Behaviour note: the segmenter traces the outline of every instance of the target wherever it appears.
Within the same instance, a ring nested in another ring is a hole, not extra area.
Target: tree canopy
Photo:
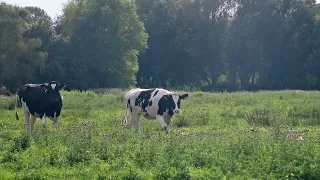
[[[185,86],[195,87],[204,90],[251,90],[266,89],[270,90],[291,89],[320,89],[320,16],[319,5],[313,0],[254,0],[134,0],[72,0],[63,7],[63,13],[54,23],[46,12],[38,7],[19,7],[3,3],[0,6],[0,84],[13,91],[25,83],[46,82],[52,80],[62,81],[76,88],[98,88],[117,87],[121,88],[135,86],[146,88],[166,86],[170,87]]]

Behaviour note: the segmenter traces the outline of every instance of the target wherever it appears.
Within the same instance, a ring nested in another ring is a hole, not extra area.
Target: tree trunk
[[[254,85],[255,83],[255,78],[256,72],[257,71],[253,70],[251,81],[251,84]]]
[[[227,89],[229,93],[230,92],[235,91],[237,87],[236,82],[236,71],[235,71],[231,69],[228,75],[227,80],[228,85]]]

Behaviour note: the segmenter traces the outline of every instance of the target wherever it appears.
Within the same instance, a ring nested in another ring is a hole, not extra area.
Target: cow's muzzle
[[[172,112],[176,113],[180,113],[180,110],[178,109],[176,109]]]

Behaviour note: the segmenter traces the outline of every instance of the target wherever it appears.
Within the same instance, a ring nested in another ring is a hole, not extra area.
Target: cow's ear
[[[62,89],[67,91],[70,92],[71,91],[70,87],[66,84],[62,84]]]
[[[63,90],[64,89],[67,87],[67,84],[62,84],[60,85],[59,86],[59,90]]]
[[[182,99],[186,99],[188,96],[188,94],[182,94],[184,95],[179,95],[179,98]]]

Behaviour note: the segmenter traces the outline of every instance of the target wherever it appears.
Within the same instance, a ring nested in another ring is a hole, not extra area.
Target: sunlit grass
[[[254,179],[273,179],[280,178],[315,179],[320,177],[320,142],[318,125],[320,124],[320,94],[316,92],[294,91],[265,91],[254,93],[247,92],[231,93],[215,93],[193,92],[186,100],[181,103],[182,114],[175,116],[168,135],[160,131],[161,127],[158,122],[141,118],[142,129],[141,134],[135,134],[133,128],[127,129],[122,126],[122,122],[125,112],[124,91],[114,89],[107,92],[99,89],[98,94],[91,92],[63,92],[64,104],[59,129],[54,130],[52,121],[48,120],[48,128],[43,128],[39,119],[35,126],[35,132],[32,137],[27,134],[24,125],[24,117],[20,107],[19,112],[20,120],[15,120],[14,111],[14,103],[15,97],[0,97],[0,179],[154,179]]]

